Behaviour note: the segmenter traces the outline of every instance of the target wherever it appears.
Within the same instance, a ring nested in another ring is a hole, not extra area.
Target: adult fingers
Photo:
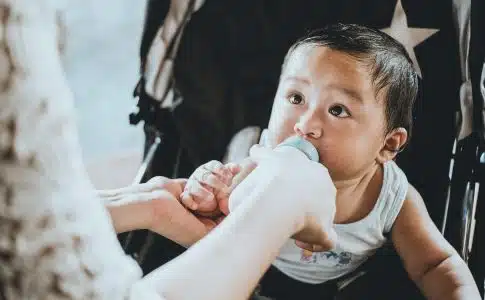
[[[196,242],[207,234],[209,230],[214,225],[209,222],[203,222],[186,209],[182,204],[177,201],[163,201],[156,204],[163,206],[157,210],[161,212],[157,217],[154,223],[149,229],[160,234],[184,246],[189,246]]]
[[[299,247],[306,250],[314,252],[321,252],[330,250],[336,246],[337,240],[337,235],[334,229],[330,228],[327,232],[322,231],[319,235],[313,237],[311,243],[298,240],[295,240],[295,244]]]

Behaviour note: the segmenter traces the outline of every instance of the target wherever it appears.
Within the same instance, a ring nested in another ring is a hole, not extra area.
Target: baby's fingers
[[[217,208],[217,204],[214,198],[214,194],[203,186],[203,185],[196,181],[192,181],[189,185],[187,185],[185,190],[181,195],[181,202],[187,207],[193,210],[197,210],[205,212],[214,210]]]
[[[217,161],[213,160],[215,161],[211,161],[203,166],[203,168],[212,172],[216,177],[218,179],[224,184],[226,185],[230,185],[232,178],[234,175],[231,169],[226,166],[228,165],[223,165],[221,162]]]
[[[227,163],[225,166],[226,169],[230,171],[232,177],[238,174],[241,170],[241,165],[236,163]]]
[[[224,197],[219,197],[221,198],[218,203],[220,211],[225,215],[228,215],[229,213],[229,197],[228,195]]]
[[[222,190],[227,188],[227,185],[219,175],[208,169],[204,166],[197,169],[191,177],[201,183],[211,188],[218,190]]]

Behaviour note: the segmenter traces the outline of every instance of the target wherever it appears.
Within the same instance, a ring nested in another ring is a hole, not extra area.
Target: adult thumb
[[[337,238],[338,240],[337,234],[333,227],[333,226],[322,232],[320,237],[320,241],[316,247],[317,249],[314,250],[315,252],[328,251],[334,248],[337,244]]]
[[[312,243],[303,242],[298,240],[295,240],[295,244],[299,247],[303,249],[308,250],[312,252],[323,252],[328,251],[332,249],[336,246],[337,242],[337,234],[333,227],[331,227],[328,231],[322,232],[318,238],[318,242]]]

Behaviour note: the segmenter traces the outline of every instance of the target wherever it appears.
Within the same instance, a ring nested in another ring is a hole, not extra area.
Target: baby
[[[386,34],[363,26],[336,24],[314,33],[294,43],[285,57],[265,140],[268,147],[274,147],[290,136],[297,135],[309,140],[318,150],[321,163],[327,168],[337,190],[335,223],[334,227],[339,240],[331,251],[316,253],[298,247],[293,240],[288,241],[273,264],[273,273],[278,272],[279,279],[269,281],[274,284],[272,296],[278,299],[291,298],[287,294],[294,285],[311,287],[335,280],[353,272],[390,239],[401,258],[408,273],[427,297],[434,299],[480,299],[474,282],[466,265],[442,236],[430,218],[420,195],[408,182],[405,175],[393,160],[406,144],[411,134],[413,105],[418,89],[418,78],[404,47]],[[198,168],[191,177],[181,198],[183,204],[199,213],[217,216],[229,213],[227,205],[232,179],[240,170],[237,164],[226,165],[213,161]],[[311,295],[297,295],[298,299],[310,299]],[[314,250],[318,248],[299,245]]]

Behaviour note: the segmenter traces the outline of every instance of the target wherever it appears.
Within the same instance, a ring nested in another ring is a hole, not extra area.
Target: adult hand
[[[270,185],[271,181],[281,182],[273,192],[272,197],[279,197],[282,202],[275,202],[274,205],[287,205],[300,214],[300,221],[296,224],[294,238],[298,240],[298,246],[314,251],[324,251],[333,248],[337,238],[333,225],[336,209],[336,189],[327,170],[323,165],[311,161],[294,151],[277,151],[257,145],[250,150],[250,158],[258,165],[241,183],[233,192],[229,200],[230,211],[240,204],[236,201],[244,201],[243,195],[250,195],[255,186],[266,184]]]
[[[99,195],[107,202],[107,206],[113,220],[114,225],[117,232],[129,231],[139,229],[148,229],[170,239],[183,246],[189,246],[196,242],[206,235],[217,223],[208,218],[193,216],[178,200],[178,196],[182,193],[187,179],[170,179],[163,177],[155,177],[144,183],[131,186],[116,190],[106,191],[99,191]]]
[[[214,218],[228,214],[227,203],[233,178],[239,171],[238,165],[234,164],[227,164],[225,165],[218,161],[213,160],[197,168],[189,178],[180,199],[184,206],[194,211],[198,215]]]
[[[152,179],[154,184],[167,192],[167,197],[151,199],[151,204],[153,211],[153,218],[148,229],[164,236],[184,246],[189,246],[196,242],[205,236],[212,228],[216,226],[216,222],[209,218],[197,216],[190,212],[179,202],[179,197],[183,192],[187,179],[170,179],[163,177],[156,177]]]

